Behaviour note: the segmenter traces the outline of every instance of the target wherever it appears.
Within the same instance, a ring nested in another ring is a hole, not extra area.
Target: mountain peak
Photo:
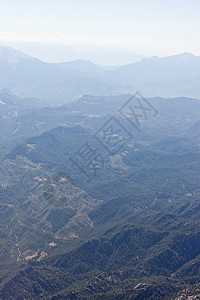
[[[28,59],[28,58],[30,59],[31,57],[22,52],[23,51],[18,50],[5,46],[0,45],[0,56],[11,56],[15,57]]]
[[[193,53],[188,52],[184,52],[179,54],[176,56],[189,57],[193,57],[196,55],[191,54]]]
[[[59,63],[57,65],[61,66],[67,69],[71,69],[80,71],[85,72],[97,72],[101,70],[102,68],[101,66],[97,65],[92,62],[88,60],[82,59],[79,59],[71,61],[67,62]]]
[[[182,52],[184,53],[177,54],[172,56],[168,56],[169,59],[171,57],[173,60],[173,58],[178,59],[183,59],[181,60],[186,59],[191,59],[199,57],[194,55],[194,54],[187,52]]]
[[[17,64],[22,61],[39,61],[38,59],[30,56],[19,50],[14,49],[9,47],[0,45],[0,61],[7,61],[10,65],[14,67]]]

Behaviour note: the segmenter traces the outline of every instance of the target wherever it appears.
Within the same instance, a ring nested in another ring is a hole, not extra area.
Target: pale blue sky
[[[144,55],[159,55],[161,56],[175,54],[182,52],[191,52],[200,56],[200,0],[194,0],[100,0],[12,0],[0,1],[0,43],[18,42],[36,42],[54,44],[59,44],[71,46],[86,45],[93,47],[110,47],[117,50],[130,51]]]

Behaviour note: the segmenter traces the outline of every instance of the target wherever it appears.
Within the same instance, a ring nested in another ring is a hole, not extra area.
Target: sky
[[[47,61],[61,61],[70,57],[85,58],[95,60],[96,63],[115,64],[125,63],[141,57],[172,55],[185,52],[190,52],[196,55],[200,55],[200,0],[129,0],[39,0],[0,0],[0,44],[15,46],[21,50],[25,50],[27,53]]]

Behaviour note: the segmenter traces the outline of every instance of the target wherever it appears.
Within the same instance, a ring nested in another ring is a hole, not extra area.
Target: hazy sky
[[[35,42],[73,46],[77,47],[83,45],[92,47],[107,48],[117,51],[132,52],[148,56],[155,55],[161,56],[175,54],[183,52],[192,52],[193,54],[200,55],[200,0],[101,0],[4,0],[0,2],[0,43],[9,44],[9,42]]]

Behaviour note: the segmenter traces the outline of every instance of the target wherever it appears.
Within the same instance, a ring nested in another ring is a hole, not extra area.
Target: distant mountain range
[[[161,58],[155,57],[142,59],[142,61],[119,67],[103,67],[86,60],[79,60],[61,63],[46,63],[33,57],[27,55],[20,51],[8,47],[0,46],[0,88],[7,88],[20,95],[26,97],[36,97],[51,104],[63,104],[72,100],[84,94],[103,95],[118,95],[124,93],[133,93],[138,90],[146,97],[162,96],[163,97],[174,97],[183,96],[200,98],[200,57],[187,53]]]

